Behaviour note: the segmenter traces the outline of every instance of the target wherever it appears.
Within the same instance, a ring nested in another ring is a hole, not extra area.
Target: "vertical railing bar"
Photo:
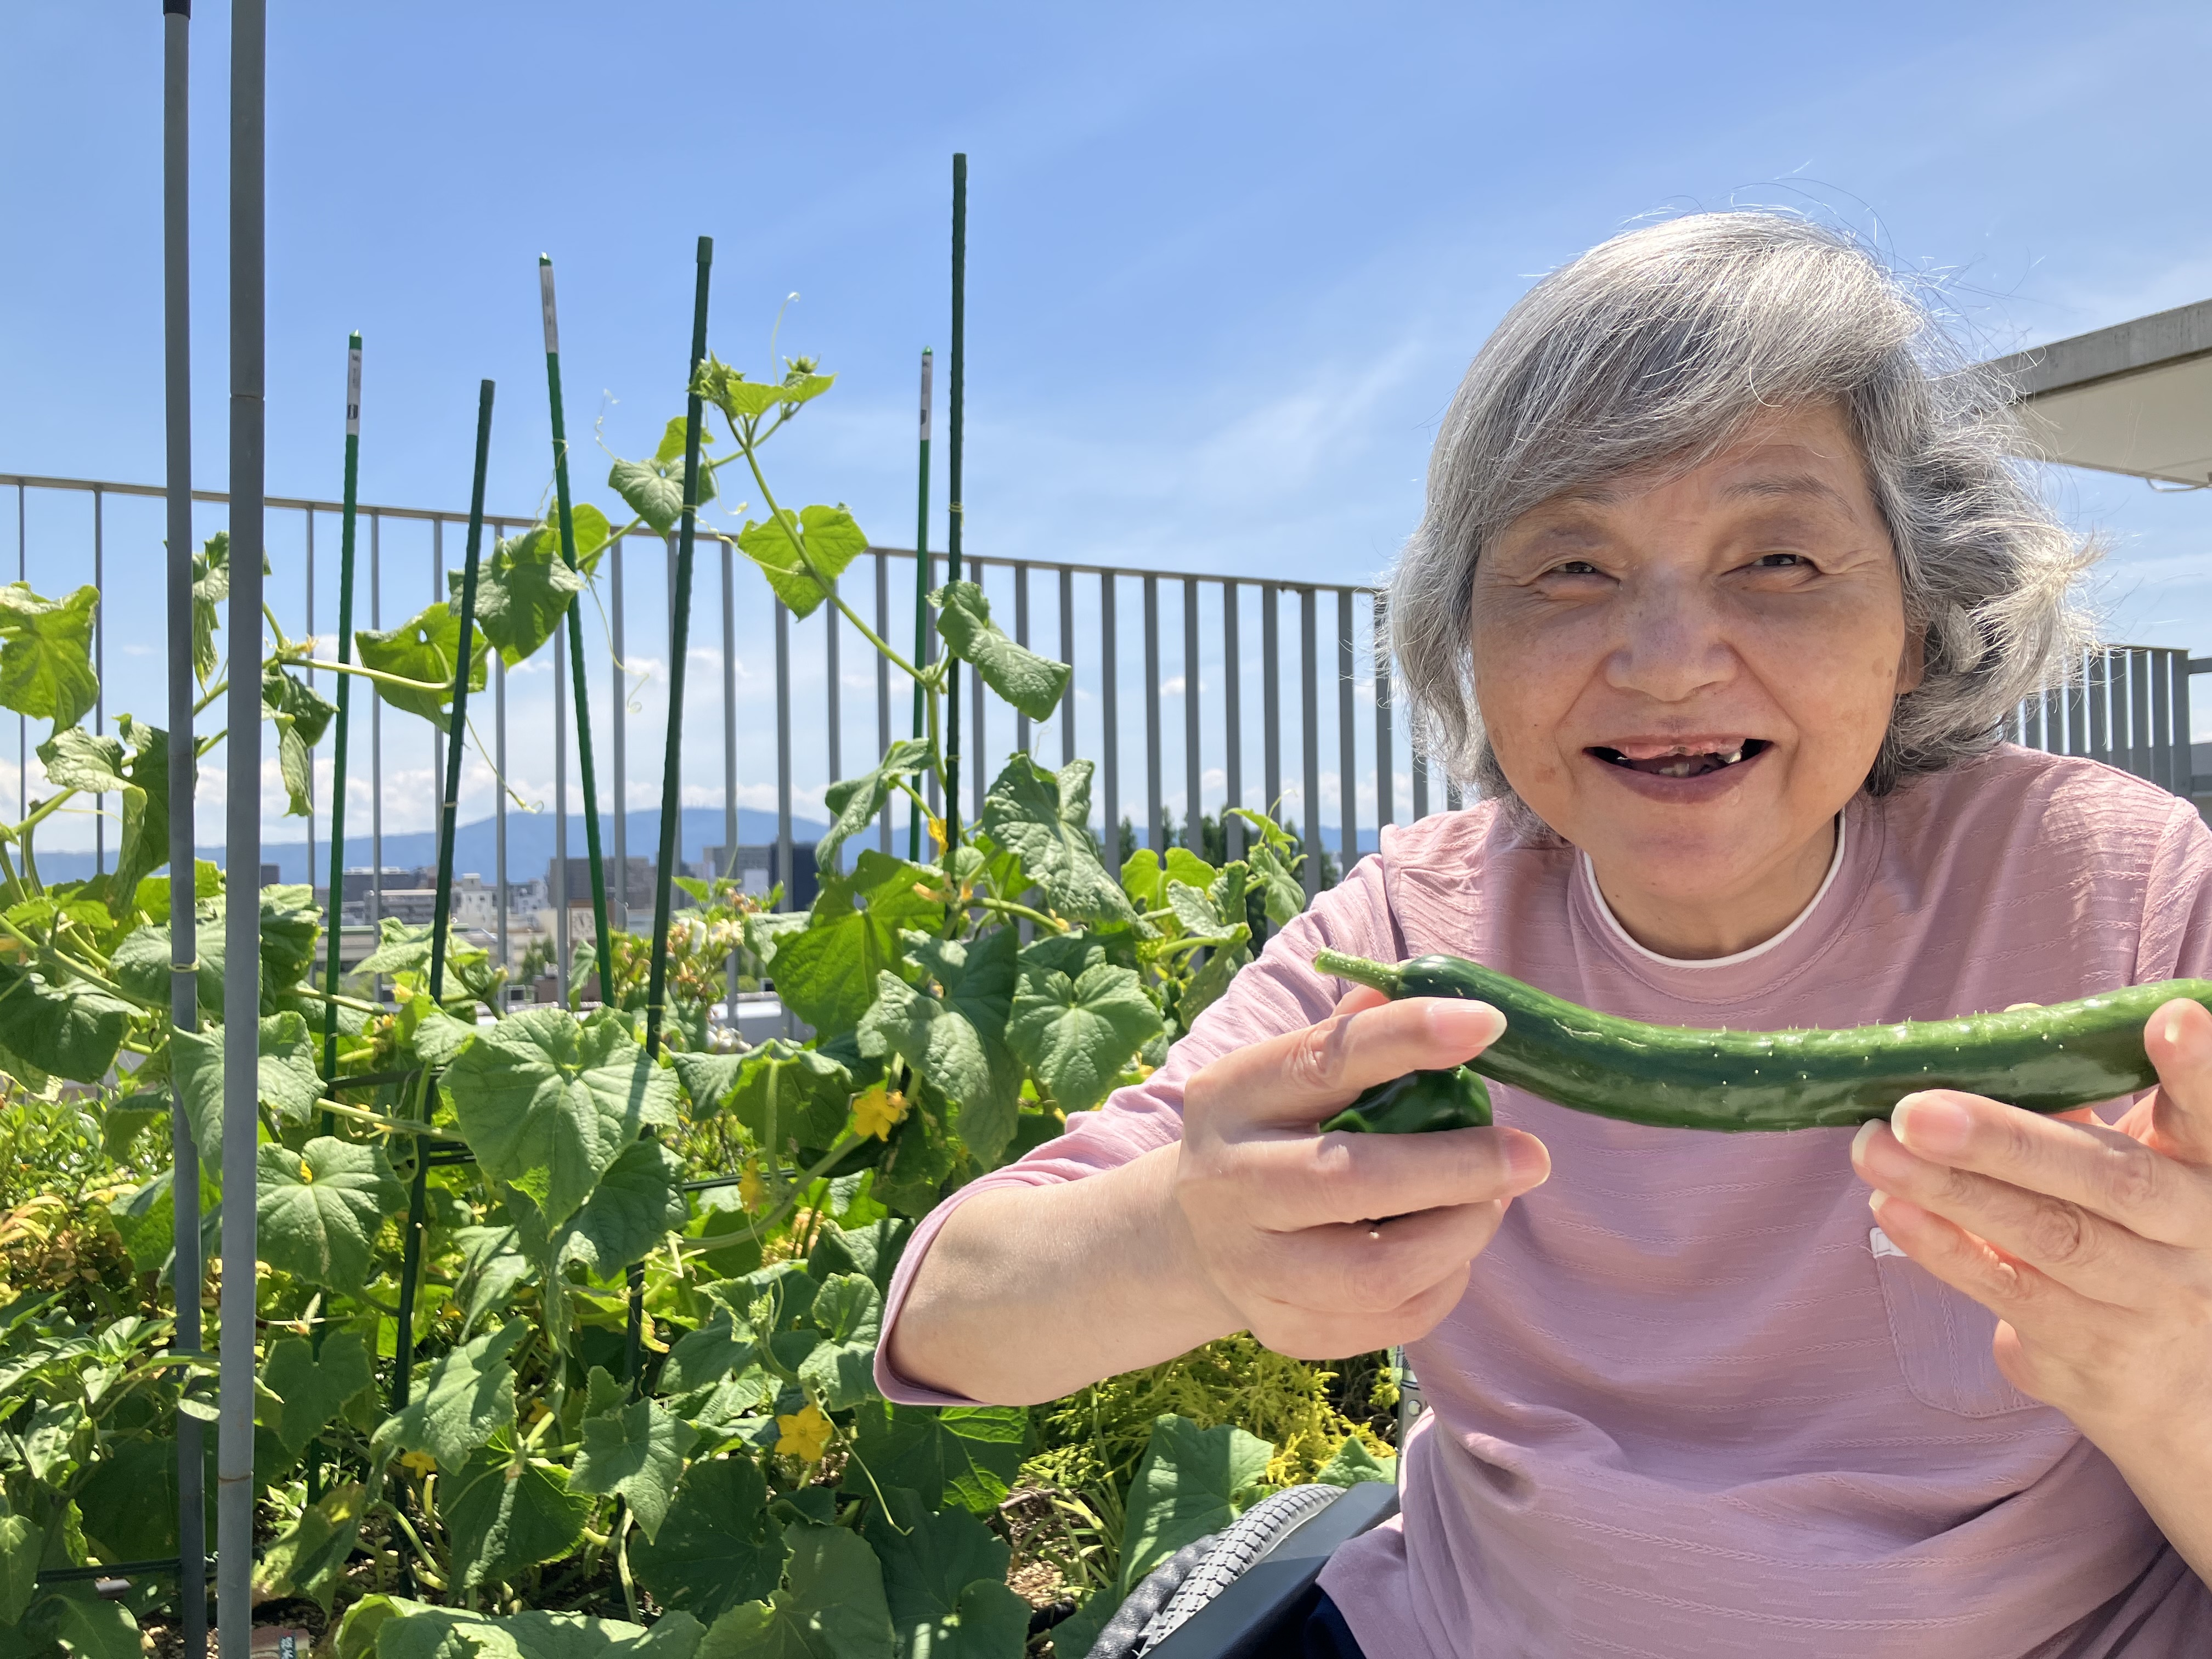
[[[306,544],[306,593],[305,623],[306,635],[311,641],[314,637],[315,560],[314,532],[316,510],[312,505],[304,509]],[[308,808],[306,822],[306,845],[307,865],[307,880],[312,894],[318,862],[316,857],[316,818],[315,766],[311,754],[307,775],[307,795]],[[325,916],[325,926],[335,925],[335,909]],[[312,684],[314,675],[310,672],[307,678]]]
[[[27,794],[27,716],[18,713],[19,738],[18,775],[19,778],[19,822],[28,816]],[[27,582],[27,555],[26,495],[24,484],[18,483],[18,581]]]
[[[1394,822],[1395,802],[1395,762],[1391,678],[1389,663],[1386,594],[1378,591],[1372,595],[1370,612],[1370,650],[1375,702],[1375,768],[1379,852],[1382,828]]]
[[[939,555],[926,555],[926,566],[918,563],[917,625],[921,645],[920,662],[926,669],[938,659],[940,641],[933,627],[927,625],[926,593],[935,590]],[[943,811],[939,775],[934,769],[927,775],[924,791],[933,816]],[[921,693],[916,691],[915,734],[927,735],[920,708]],[[916,848],[915,856],[926,861],[932,855],[926,840]],[[942,749],[943,736],[940,732],[940,761],[950,759]]]
[[[1060,656],[1071,670],[1061,702],[1061,763],[1063,767],[1077,757],[1075,670],[1076,660],[1073,620],[1073,572],[1063,565],[1059,573]]]
[[[2089,673],[2087,713],[2088,756],[2101,762],[2110,757],[2110,745],[2108,732],[2109,706],[2109,653],[2101,647],[2092,653]]]
[[[1232,579],[1222,581],[1223,629],[1224,758],[1224,790],[1223,821],[1226,855],[1232,860],[1243,858],[1246,842],[1244,820],[1232,817],[1231,809],[1243,806],[1240,619],[1241,599],[1238,583]]]
[[[1337,589],[1338,675],[1338,721],[1340,741],[1340,881],[1346,878],[1359,857],[1357,787],[1357,732],[1355,685],[1355,607],[1352,590],[1347,587]]]
[[[1119,796],[1118,668],[1115,579],[1111,570],[1100,573],[1101,605],[1101,653],[1103,790],[1102,799],[1102,847],[1109,872],[1118,872],[1121,859],[1119,837]]]
[[[842,702],[839,611],[836,605],[823,605],[821,609],[825,618],[825,659],[828,782],[835,782],[842,779]]]
[[[96,603],[94,613],[93,644],[95,684],[94,735],[105,733],[104,603]],[[94,584],[95,593],[105,599],[103,492],[97,486],[93,489]],[[105,793],[94,794],[95,876],[105,875]],[[310,819],[309,882],[313,882],[312,823]]]
[[[2079,756],[2088,754],[2087,731],[2089,703],[2088,682],[2094,672],[2094,658],[2076,655],[2066,691],[2067,754]]]
[[[2042,746],[2047,752],[2062,755],[2068,752],[2066,727],[2067,693],[2062,688],[2047,687],[2041,695],[2043,733]]]
[[[1299,588],[1300,617],[1301,756],[1303,781],[1302,828],[1305,860],[1303,870],[1309,902],[1322,890],[1322,848],[1319,793],[1317,591],[1310,586]]]
[[[1264,815],[1279,821],[1282,812],[1279,648],[1279,588],[1273,583],[1261,584],[1263,672],[1262,702],[1263,721],[1263,784],[1266,797],[1262,808]]]
[[[2189,653],[2185,649],[2174,651],[2171,659],[2171,702],[2172,726],[2177,750],[2180,788],[2176,792],[2193,800],[2197,793],[2195,781],[2193,728],[2191,708],[2191,679],[2189,665]]]
[[[1202,859],[1206,855],[1202,828],[1202,760],[1200,688],[1200,654],[1199,646],[1199,580],[1188,575],[1183,581],[1183,648],[1185,765],[1187,797],[1184,844]]]
[[[2128,651],[2131,748],[2133,757],[2132,772],[2148,779],[2155,777],[2152,735],[2154,717],[2150,694],[2151,666],[2148,651],[2139,648]]]
[[[887,750],[891,741],[889,661],[880,651],[873,652],[877,684],[878,738],[876,752],[879,757]],[[889,556],[879,549],[875,555],[876,628],[878,637],[888,641],[891,637],[889,618]],[[879,849],[887,855],[890,853],[892,831],[891,802],[887,796],[880,816]]]
[[[444,518],[434,519],[430,566],[431,585],[430,604],[444,598],[442,537]],[[441,785],[446,771],[445,735],[437,725],[430,724],[433,766],[432,775],[434,794]]]
[[[1158,575],[1148,573],[1142,578],[1146,717],[1146,842],[1157,854],[1164,855],[1166,843],[1163,821],[1158,597]]]
[[[796,884],[793,866],[790,656],[790,611],[779,599],[775,611],[777,782],[777,817],[776,866],[771,873],[771,884],[781,883],[781,907],[787,910],[796,907]]]
[[[1029,562],[1018,560],[1012,562],[1015,585],[1015,642],[1027,649],[1030,644],[1030,621]],[[1030,721],[1026,714],[1018,710],[1016,720],[1016,750],[1026,754],[1030,747]],[[979,812],[981,796],[977,797]]]
[[[963,742],[970,745],[972,779],[969,823],[972,824],[981,815],[990,775],[984,681],[979,670],[971,666],[969,675],[969,696],[968,702],[972,713]]]
[[[629,931],[630,886],[627,848],[628,803],[626,750],[627,712],[623,544],[628,538],[616,537],[610,550],[610,661],[612,703],[613,817],[613,869],[606,873],[609,887],[609,927],[615,932]],[[613,987],[600,987],[603,1003],[613,994]]]
[[[2145,671],[2150,696],[2151,728],[2148,736],[2153,781],[2172,793],[2185,794],[2185,789],[2178,786],[2175,772],[2171,721],[2171,675],[2165,660],[2171,652],[2154,651],[2146,653]]]

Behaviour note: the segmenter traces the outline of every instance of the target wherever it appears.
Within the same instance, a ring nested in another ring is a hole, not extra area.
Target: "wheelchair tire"
[[[1152,1621],[1170,1601],[1193,1571],[1207,1559],[1224,1533],[1210,1534],[1191,1543],[1153,1569],[1130,1593],[1099,1633],[1084,1659],[1133,1659],[1142,1650],[1139,1644]]]
[[[1144,1625],[1133,1645],[1125,1650],[1134,1659],[1139,1659],[1214,1599],[1275,1547],[1285,1536],[1343,1493],[1341,1486],[1316,1484],[1289,1487],[1256,1504],[1229,1528],[1213,1536],[1201,1559],[1188,1570],[1171,1595]],[[1091,1659],[1107,1659],[1094,1648]]]

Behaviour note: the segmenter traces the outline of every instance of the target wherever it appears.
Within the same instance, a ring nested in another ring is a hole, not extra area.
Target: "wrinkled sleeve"
[[[2212,834],[2191,801],[2177,800],[2153,854],[2145,883],[2144,904],[2135,981],[2138,984],[2179,977],[2212,978]]]
[[[1118,1091],[1097,1110],[1070,1115],[1064,1135],[966,1185],[941,1202],[915,1231],[891,1280],[875,1363],[876,1385],[887,1398],[900,1404],[943,1406],[979,1403],[921,1388],[896,1374],[889,1364],[891,1335],[920,1266],[950,1214],[975,1194],[997,1188],[1045,1186],[1080,1179],[1122,1164],[1180,1139],[1183,1090],[1188,1078],[1214,1059],[1266,1037],[1302,1028],[1326,1017],[1345,988],[1341,981],[1316,973],[1310,959],[1323,946],[1395,961],[1399,955],[1385,890],[1384,859],[1370,856],[1271,939],[1257,959],[1237,975],[1225,994],[1199,1016],[1188,1033],[1171,1047],[1164,1064],[1140,1084]]]

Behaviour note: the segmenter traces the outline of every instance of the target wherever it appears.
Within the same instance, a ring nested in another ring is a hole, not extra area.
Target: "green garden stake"
[[[932,425],[933,353],[926,347],[921,353],[919,447],[914,662],[919,668],[929,659],[927,593],[929,590],[928,515],[929,465]],[[919,861],[921,854],[921,812],[918,801],[909,808],[908,861]],[[923,687],[917,682],[913,691],[912,737],[918,740],[925,736],[926,702]]]
[[[598,807],[580,607],[572,600],[568,607],[568,631],[585,831],[593,907],[595,950],[603,1004],[611,1002],[613,985],[611,931]],[[556,520],[562,557],[573,572],[580,569],[574,543],[562,395],[561,387],[554,274],[550,257],[541,253],[539,270],[556,481]],[[564,904],[567,871],[562,871]]]
[[[349,339],[337,654],[340,664],[350,663],[362,353],[361,335],[356,330]],[[330,904],[333,914],[342,903],[348,770],[349,714],[352,675],[340,674],[337,686],[330,836]],[[337,1076],[341,929],[335,915],[327,918],[325,991],[331,1000],[325,1004],[321,1074],[327,1086]],[[334,1115],[326,1110],[321,1115],[320,1133],[333,1133]]]
[[[495,382],[488,379],[481,382],[471,514],[465,550],[458,634],[456,675],[447,724],[447,771],[440,810],[439,855],[434,905],[428,986],[433,1007],[442,1005],[444,972],[450,915],[459,775],[466,732],[466,706],[471,668],[474,609],[477,590]]]
[[[963,152],[953,156],[951,310],[949,402],[947,584],[962,579],[963,506],[962,490],[964,337],[964,281],[967,158]],[[956,668],[947,667],[947,737],[944,766],[946,790],[945,818],[947,854],[959,839],[960,740],[960,676]]]
[[[694,322],[687,376],[687,426],[683,495],[671,619],[671,665],[653,933],[650,945],[645,1052],[656,1054],[665,1018],[668,944],[675,863],[680,848],[680,751],[704,416],[702,398],[696,389],[696,374],[705,357],[713,240],[703,234],[697,242]],[[635,1389],[641,1374],[643,1264],[633,1262],[629,1268],[625,1375]]]

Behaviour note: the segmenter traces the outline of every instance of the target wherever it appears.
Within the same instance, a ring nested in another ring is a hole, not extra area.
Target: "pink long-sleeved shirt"
[[[1404,1448],[1402,1516],[1338,1552],[1321,1581],[1371,1657],[1756,1659],[1799,1653],[1854,1659],[2177,1659],[2212,1654],[2212,1595],[2162,1538],[2112,1464],[2061,1415],[2012,1389],[1991,1359],[1994,1316],[1887,1247],[1848,1162],[1848,1130],[1728,1137],[1614,1123],[1493,1085],[1496,1115],[1547,1142],[1553,1176],[1512,1206],[1453,1315],[1407,1353],[1431,1407]],[[1068,1134],[957,1194],[918,1231],[890,1290],[886,1332],[944,1216],[976,1190],[1079,1179],[1177,1139],[1184,1080],[1218,1054],[1324,1017],[1345,986],[1310,966],[1322,945],[1391,961],[1435,950],[1468,957],[1581,1004],[1647,1021],[1753,1029],[1936,1018],[2212,971],[2212,839],[2189,804],[2100,764],[2007,748],[1880,799],[1852,800],[1826,884],[1796,923],[1757,949],[1711,962],[1656,957],[1619,927],[1573,848],[1516,837],[1491,805],[1383,831],[1382,848],[1276,938],[1145,1083],[1070,1121]],[[878,1361],[884,1392],[908,1403],[959,1403],[905,1382]]]

